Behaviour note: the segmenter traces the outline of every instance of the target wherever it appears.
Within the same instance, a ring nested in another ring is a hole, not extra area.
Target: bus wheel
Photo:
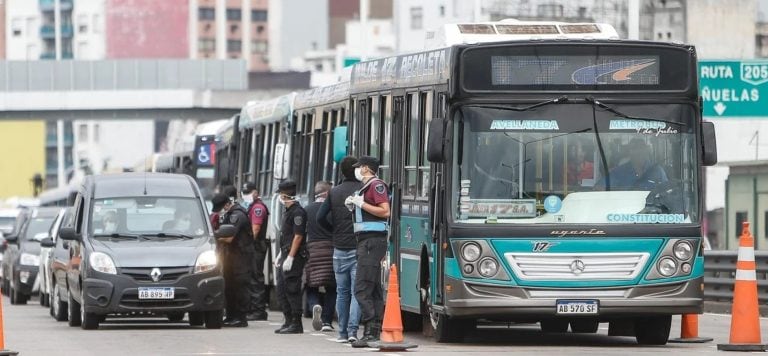
[[[657,316],[643,317],[635,319],[635,334],[638,345],[665,345],[668,341],[671,325],[671,315],[664,315],[662,316]]]
[[[409,332],[412,331],[417,331],[422,330],[422,316],[423,315],[405,311],[402,311],[401,314],[402,319],[403,331]]]
[[[577,333],[596,333],[598,329],[599,325],[599,321],[590,319],[577,319],[579,320],[574,320],[570,322],[570,327],[572,332]]]
[[[555,319],[546,319],[540,321],[540,327],[543,332],[550,333],[564,333],[568,331],[568,326],[569,324],[567,320]]]
[[[472,332],[476,326],[476,320],[453,319],[441,313],[437,313],[431,312],[431,317],[434,334],[433,334],[435,341],[442,343],[454,343],[463,341],[466,334]]]

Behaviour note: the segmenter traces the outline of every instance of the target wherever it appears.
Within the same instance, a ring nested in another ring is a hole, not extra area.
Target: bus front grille
[[[632,280],[643,270],[649,258],[649,253],[523,253],[509,252],[504,255],[514,273],[520,280],[531,281],[554,281],[558,280],[573,281],[604,280]]]

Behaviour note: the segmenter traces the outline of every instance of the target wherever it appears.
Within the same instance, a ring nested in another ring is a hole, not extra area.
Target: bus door
[[[430,303],[439,305],[443,304],[444,298],[444,263],[448,247],[447,242],[447,235],[445,232],[445,217],[446,213],[445,208],[450,203],[447,199],[445,164],[430,163],[430,168],[433,173],[430,180],[429,211],[429,215],[431,239],[433,245],[432,254],[432,263],[430,263],[432,275],[430,279],[431,283],[431,289],[436,292],[430,294],[432,299]],[[446,93],[439,93],[434,104],[434,118],[448,120]],[[425,142],[428,142],[428,131],[429,125],[426,125]],[[444,135],[450,135],[450,131],[446,130]]]

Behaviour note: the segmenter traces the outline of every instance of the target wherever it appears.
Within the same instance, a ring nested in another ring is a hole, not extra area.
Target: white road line
[[[313,333],[310,335],[317,336],[326,336],[325,334],[319,333]]]

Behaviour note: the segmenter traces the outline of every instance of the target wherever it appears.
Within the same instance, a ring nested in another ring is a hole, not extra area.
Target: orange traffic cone
[[[401,351],[418,346],[415,344],[407,343],[404,341],[401,314],[398,277],[397,276],[397,268],[393,264],[390,269],[387,294],[383,323],[379,342],[369,344],[372,348],[377,348],[381,351]]]
[[[761,343],[761,336],[760,327],[754,246],[754,239],[749,230],[749,223],[744,221],[739,245],[732,311],[732,315],[729,344],[718,344],[717,350],[730,351],[766,351],[766,345]]]
[[[13,351],[5,349],[4,340],[4,333],[3,331],[4,327],[3,323],[2,304],[2,296],[0,293],[0,356],[13,356],[18,355],[18,352]]]
[[[713,341],[713,338],[705,337],[698,337],[698,314],[683,314],[681,322],[681,338],[671,339],[670,338],[669,342],[678,343],[702,343],[709,342]]]

